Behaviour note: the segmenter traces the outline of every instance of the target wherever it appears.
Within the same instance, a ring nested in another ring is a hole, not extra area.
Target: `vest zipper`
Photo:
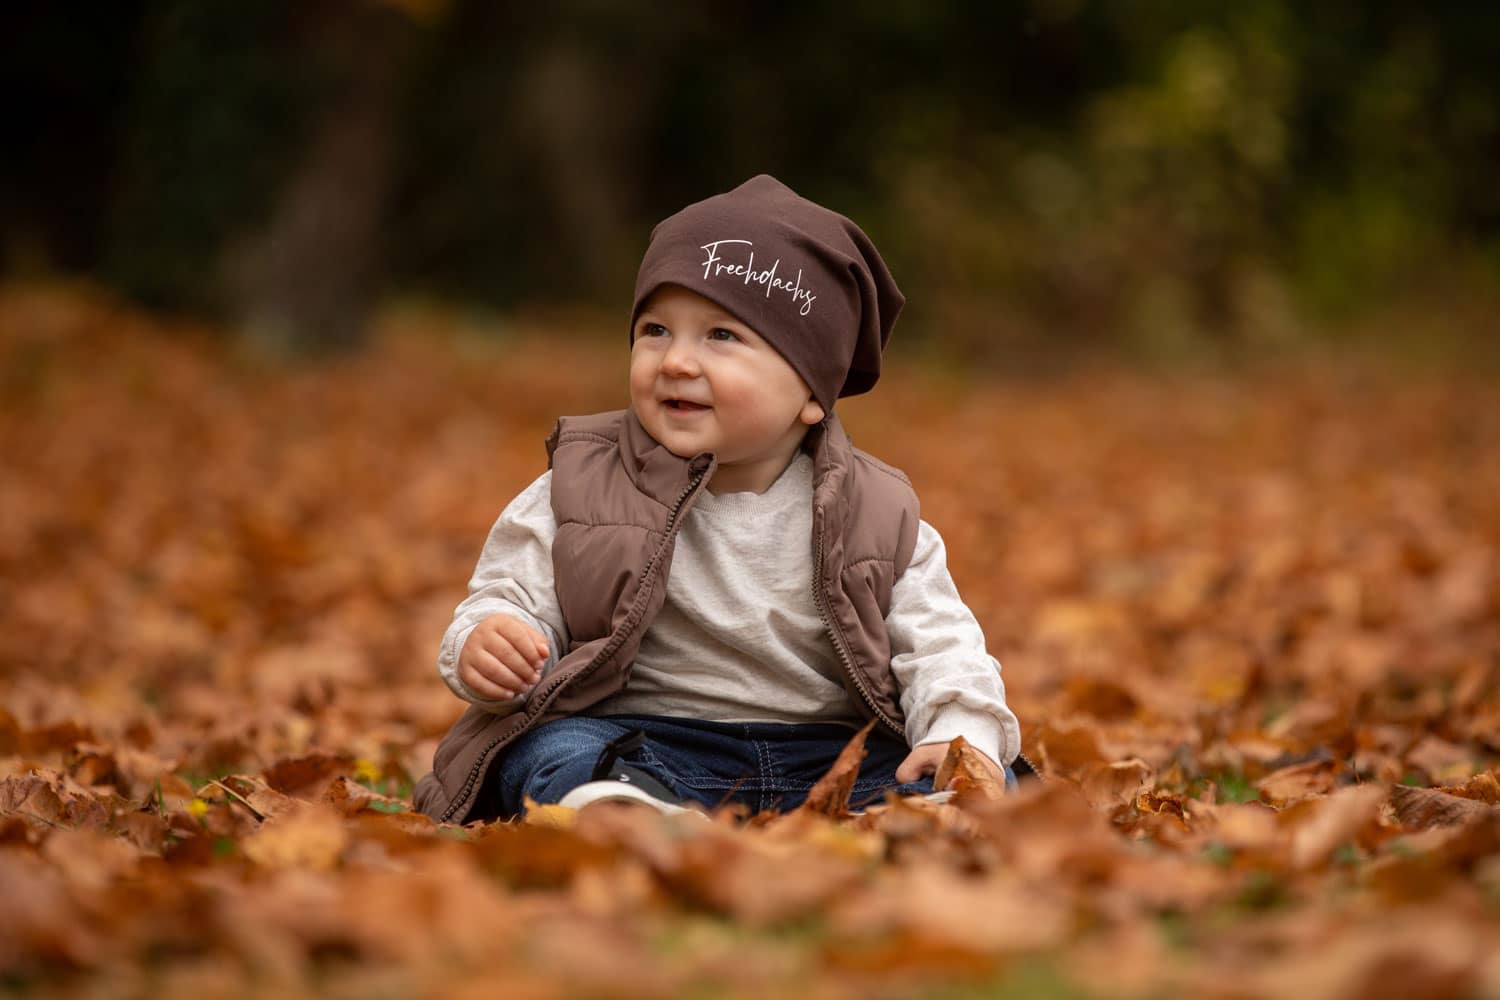
[[[831,613],[821,584],[822,580],[824,556],[824,531],[820,522],[817,526],[817,540],[812,588],[815,602],[825,631],[828,635],[845,671],[874,715],[889,729],[902,740],[906,738],[904,728],[898,725],[875,701],[863,679],[855,668],[852,654],[848,649],[840,632],[833,627]]]
[[[841,633],[832,627],[832,620],[821,585],[824,553],[824,533],[819,525],[812,590],[815,602],[823,625],[846,672],[875,716],[903,741],[907,738],[903,727],[899,726],[877,705],[864,681],[853,666],[853,658],[843,641]],[[1046,780],[1024,752],[1018,751],[1017,756],[1038,781]]]
[[[498,737],[483,750],[476,760],[460,791],[438,821],[447,822],[461,810],[466,811],[477,788],[486,760],[502,744],[526,731],[556,691],[567,683],[589,675],[618,650],[633,629],[633,625],[618,630],[588,664],[566,676],[555,679],[545,690],[539,686],[527,700],[527,707],[522,711],[528,722],[507,737]],[[712,463],[694,476],[675,501],[667,519],[662,543],[652,555],[643,571],[643,579],[650,581],[662,556],[677,532],[677,521],[683,508],[704,480]],[[650,594],[654,585],[643,587],[636,600],[642,600]]]
[[[1040,783],[1044,783],[1046,779],[1042,773],[1030,759],[1022,752],[1018,751],[1017,758],[1024,763],[1031,776]]]

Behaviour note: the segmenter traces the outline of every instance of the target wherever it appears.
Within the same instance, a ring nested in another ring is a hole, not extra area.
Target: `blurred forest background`
[[[1137,357],[1246,355],[1367,344],[1441,357],[1491,357],[1500,292],[1500,67],[1500,7],[1488,4],[1416,5],[1387,0],[1201,2],[1197,0],[687,4],[648,8],[607,0],[525,5],[474,0],[112,0],[89,4],[24,4],[11,11],[0,54],[8,137],[0,168],[0,271],[9,283],[82,275],[150,308],[201,315],[275,350],[337,349],[362,342],[373,307],[393,300],[453,302],[466,309],[589,308],[612,333],[651,225],[679,207],[764,171],[859,220],[875,237],[911,299],[901,339],[939,341],[964,357],[1006,360],[1106,349]]]

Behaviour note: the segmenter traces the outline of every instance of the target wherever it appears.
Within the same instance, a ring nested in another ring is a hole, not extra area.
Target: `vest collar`
[[[705,470],[710,478],[717,463],[716,455],[706,452],[689,459],[679,457],[655,440],[641,423],[632,406],[624,411],[620,434],[620,454],[628,474],[638,489],[669,506],[700,470]],[[822,422],[810,428],[801,447],[813,460],[813,499],[815,507],[821,507],[840,494],[852,461],[852,443],[836,414],[829,413]]]
[[[835,498],[843,496],[843,487],[852,463],[853,451],[852,443],[836,414],[829,413],[821,423],[811,428],[803,443],[803,449],[812,456],[814,468],[813,503],[815,509],[824,508]]]
[[[639,490],[667,506],[672,506],[695,476],[702,472],[706,479],[712,475],[718,459],[711,453],[703,453],[690,459],[681,459],[649,435],[632,406],[624,410],[619,439],[620,455],[627,474]]]

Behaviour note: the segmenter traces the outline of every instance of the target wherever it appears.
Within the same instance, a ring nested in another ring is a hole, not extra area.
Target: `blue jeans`
[[[746,805],[753,811],[788,811],[801,804],[816,781],[824,775],[855,732],[848,727],[834,724],[720,723],[673,717],[620,715],[603,717],[572,717],[545,724],[521,736],[504,753],[491,780],[502,818],[521,814],[526,797],[540,804],[555,803],[574,787],[589,781],[606,744],[638,729],[646,735],[644,745],[622,758],[625,763],[644,770],[685,800],[711,808],[733,802]],[[879,801],[888,790],[904,794],[926,794],[933,790],[930,778],[898,784],[894,772],[910,750],[905,742],[874,730],[866,737],[866,754],[852,792],[850,805],[856,808]],[[1007,768],[1007,783],[1015,781]]]

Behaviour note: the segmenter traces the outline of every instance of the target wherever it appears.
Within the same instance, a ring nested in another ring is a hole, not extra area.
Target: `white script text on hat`
[[[749,247],[754,245],[749,240],[723,239],[701,246],[709,254],[703,263],[705,280],[723,275],[732,277],[743,276],[745,285],[753,283],[765,285],[767,299],[773,290],[783,291],[790,295],[794,304],[801,301],[800,315],[808,316],[816,297],[809,289],[802,288],[802,269],[798,269],[795,283],[776,278],[776,273],[781,262],[780,257],[766,270],[758,271],[754,269],[754,250],[750,251],[748,261],[741,263],[729,263],[717,255],[718,247],[727,244],[739,244]]]

